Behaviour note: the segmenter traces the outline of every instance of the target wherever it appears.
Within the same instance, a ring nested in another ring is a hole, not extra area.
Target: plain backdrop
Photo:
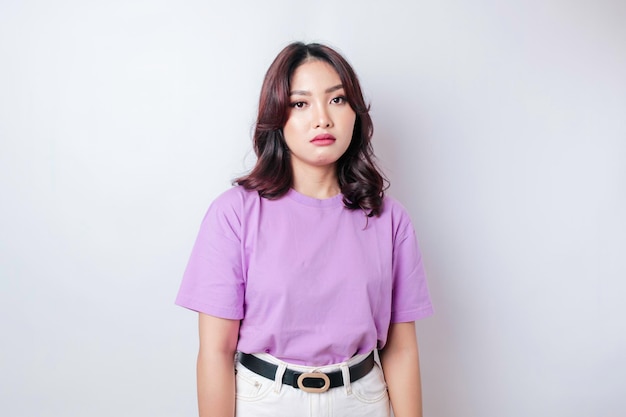
[[[202,216],[212,199],[255,162],[250,139],[262,77],[275,55],[292,40],[327,42],[345,54],[361,78],[375,124],[374,148],[392,184],[389,192],[404,203],[412,216],[424,254],[436,315],[418,324],[426,417],[614,417],[626,415],[626,322],[626,3],[620,0],[440,1],[206,1],[182,0],[36,1],[0,0],[0,415],[10,417],[87,416],[193,416],[196,412],[195,385],[196,315],[172,304]]]

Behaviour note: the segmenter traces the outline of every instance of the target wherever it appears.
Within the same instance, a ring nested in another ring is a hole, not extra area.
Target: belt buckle
[[[328,376],[324,373],[318,372],[311,372],[309,373],[304,373],[300,374],[297,380],[297,384],[298,388],[305,392],[312,393],[322,393],[328,391],[330,384],[330,380]],[[314,387],[309,387],[304,385],[304,379],[318,379],[324,381],[324,385],[318,388]]]

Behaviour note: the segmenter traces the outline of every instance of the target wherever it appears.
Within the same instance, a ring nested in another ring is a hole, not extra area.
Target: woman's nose
[[[326,108],[322,106],[320,106],[314,116],[313,123],[315,128],[328,128],[332,126],[332,121],[330,116]]]

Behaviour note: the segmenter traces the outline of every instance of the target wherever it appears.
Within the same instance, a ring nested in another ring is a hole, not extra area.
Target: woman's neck
[[[336,196],[341,190],[337,178],[334,165],[331,169],[295,169],[293,173],[293,181],[292,188],[301,194],[318,199],[324,199]]]

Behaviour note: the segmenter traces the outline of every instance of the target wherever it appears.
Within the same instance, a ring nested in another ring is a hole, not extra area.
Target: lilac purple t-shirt
[[[237,350],[248,353],[267,352],[287,362],[303,365],[318,366],[342,362],[356,354],[365,353],[385,345],[389,326],[391,322],[409,322],[429,316],[433,312],[420,253],[411,221],[405,209],[394,199],[385,197],[381,216],[366,218],[364,211],[347,209],[343,204],[341,195],[321,200],[302,195],[292,189],[283,197],[273,200],[260,197],[256,191],[250,191],[238,186],[225,192],[212,203],[201,225],[176,301],[178,305],[216,317],[241,320]]]

